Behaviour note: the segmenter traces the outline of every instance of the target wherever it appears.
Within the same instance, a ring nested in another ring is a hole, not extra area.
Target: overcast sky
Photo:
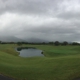
[[[15,36],[19,38],[37,38],[44,39],[52,41],[58,40],[59,41],[79,41],[80,43],[80,0],[0,0],[0,36],[5,36],[3,35],[10,36]]]

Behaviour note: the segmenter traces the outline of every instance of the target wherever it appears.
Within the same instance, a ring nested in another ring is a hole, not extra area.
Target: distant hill
[[[46,42],[44,43],[52,42],[56,42],[54,41],[49,41],[44,39],[36,38],[23,38],[23,39],[15,37],[16,36],[0,36],[0,41],[5,42],[24,42],[35,43],[39,43]],[[58,41],[62,43],[63,42],[65,41]],[[68,42],[70,44],[73,42]]]
[[[5,42],[27,42],[34,43],[38,43],[47,42],[45,43],[49,42],[49,41],[37,38],[27,38],[23,39],[12,36],[0,36],[0,41]]]
[[[13,36],[0,36],[0,41],[5,42],[14,42],[25,41],[21,39]]]
[[[49,41],[37,38],[29,38],[24,40],[27,42],[38,43],[47,42],[45,43],[49,42]]]

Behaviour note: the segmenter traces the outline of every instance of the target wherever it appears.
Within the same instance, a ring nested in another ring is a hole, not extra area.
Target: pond
[[[29,48],[31,49],[22,49],[21,51],[17,51],[21,53],[20,54],[19,56],[24,57],[35,57],[42,56],[43,57],[44,56],[42,50],[37,49],[33,49]]]

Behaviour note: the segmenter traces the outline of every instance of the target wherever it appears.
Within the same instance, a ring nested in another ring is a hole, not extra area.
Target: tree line
[[[53,42],[45,42],[35,43],[31,42],[33,43],[29,42],[4,42],[0,41],[0,44],[17,44],[18,45],[27,44],[40,45],[53,45],[57,46],[61,45],[61,46],[74,45],[80,45],[80,43],[74,42],[68,43],[70,42],[65,41],[61,42],[57,41]]]

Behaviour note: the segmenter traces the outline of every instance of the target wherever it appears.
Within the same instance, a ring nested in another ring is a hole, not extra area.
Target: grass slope
[[[80,77],[80,49],[79,51],[80,47],[78,46],[57,46],[41,45],[26,45],[29,46],[33,47],[33,46],[44,51],[44,55],[47,57],[38,57],[26,58],[22,58],[16,55],[18,55],[18,54],[14,49],[16,45],[0,45],[0,72],[1,74],[9,76],[14,78],[18,80],[72,80],[77,77]]]

